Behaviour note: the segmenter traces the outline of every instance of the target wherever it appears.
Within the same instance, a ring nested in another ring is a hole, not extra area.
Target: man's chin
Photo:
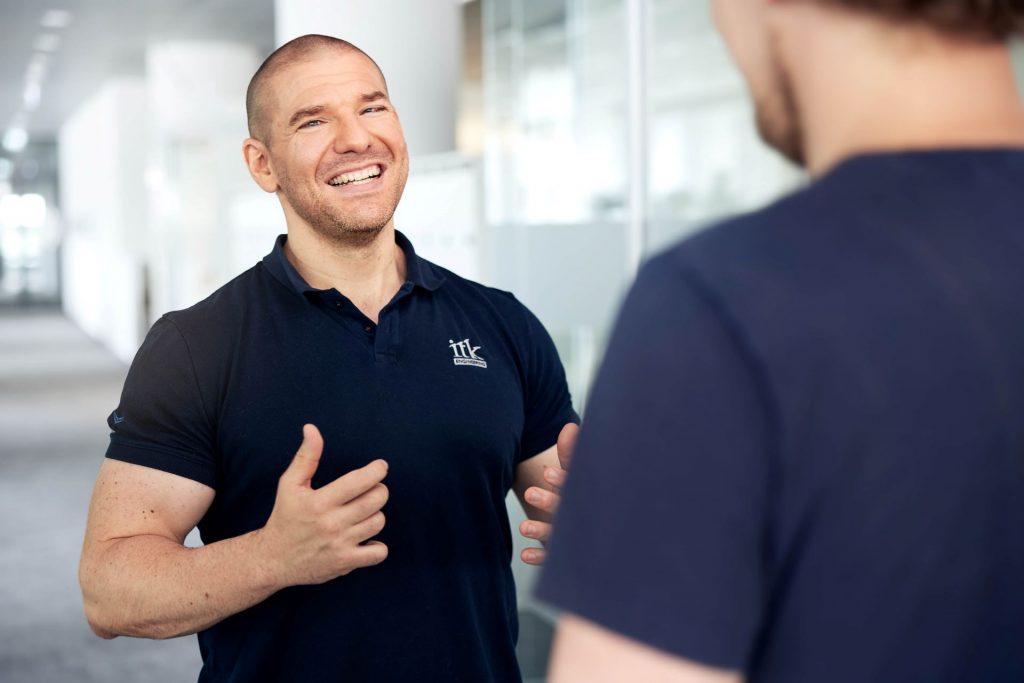
[[[390,219],[382,223],[376,221],[359,224],[348,223],[344,224],[334,223],[327,224],[320,222],[310,224],[313,229],[321,238],[340,246],[353,247],[360,247],[370,245],[390,223]]]

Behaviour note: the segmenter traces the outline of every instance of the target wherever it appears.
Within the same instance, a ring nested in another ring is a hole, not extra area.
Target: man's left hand
[[[525,499],[532,507],[541,512],[549,519],[555,514],[561,498],[560,493],[567,476],[567,472],[579,431],[578,425],[571,423],[564,425],[557,439],[556,450],[560,467],[544,466],[543,479],[550,488],[546,489],[538,486],[531,486],[525,492]],[[550,537],[552,525],[549,521],[530,518],[521,523],[519,529],[522,536],[545,543]],[[526,564],[541,565],[545,562],[546,551],[542,548],[527,548],[522,551],[521,558]]]

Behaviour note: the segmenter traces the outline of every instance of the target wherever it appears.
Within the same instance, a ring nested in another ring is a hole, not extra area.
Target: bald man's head
[[[269,145],[269,131],[268,106],[271,93],[269,88],[274,76],[291,65],[311,59],[326,52],[345,53],[354,52],[362,55],[372,63],[381,74],[381,80],[385,80],[382,72],[374,60],[362,50],[350,42],[330,36],[315,34],[309,34],[294,39],[286,43],[270,54],[253,76],[247,90],[246,105],[249,136]]]

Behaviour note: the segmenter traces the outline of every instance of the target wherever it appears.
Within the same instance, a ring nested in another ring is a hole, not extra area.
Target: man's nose
[[[341,154],[350,152],[359,153],[365,152],[372,144],[372,137],[357,115],[340,118],[337,128],[334,143],[334,148],[337,153]]]

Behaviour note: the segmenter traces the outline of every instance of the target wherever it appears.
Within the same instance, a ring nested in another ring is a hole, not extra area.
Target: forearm
[[[196,633],[262,601],[284,586],[278,578],[262,546],[259,530],[245,535],[196,548],[187,548],[163,536],[145,535],[114,540],[90,559],[83,558],[80,577],[85,603],[86,615],[93,630],[102,637],[129,636],[152,638],[168,638]]]

